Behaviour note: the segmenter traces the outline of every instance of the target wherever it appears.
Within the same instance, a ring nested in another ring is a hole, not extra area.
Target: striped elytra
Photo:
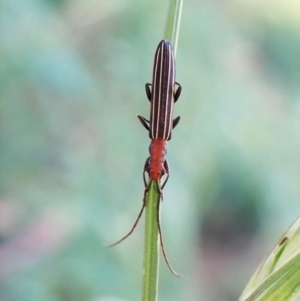
[[[173,125],[173,119],[172,121],[174,101],[175,79],[175,64],[173,50],[171,45],[168,41],[162,40],[159,44],[156,51],[154,59],[152,85],[151,98],[150,127],[149,135],[151,139],[158,139],[169,140],[171,137],[171,133]]]
[[[174,104],[178,99],[182,90],[181,85],[175,81],[175,60],[173,50],[171,45],[167,40],[162,40],[158,45],[155,54],[153,68],[152,84],[147,83],[145,86],[147,96],[151,104],[150,113],[150,121],[145,118],[145,117],[138,115],[137,116],[142,124],[149,132],[149,137],[154,141],[159,140],[170,141],[172,131],[179,122],[181,117],[177,116],[173,121],[173,110]],[[177,89],[174,88],[177,84]]]

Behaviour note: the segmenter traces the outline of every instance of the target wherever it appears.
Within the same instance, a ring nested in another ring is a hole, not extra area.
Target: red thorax
[[[165,156],[167,152],[167,141],[162,139],[153,139],[149,147],[150,156],[149,159],[149,167],[147,171],[151,180],[160,180],[165,173],[164,163],[165,161]]]

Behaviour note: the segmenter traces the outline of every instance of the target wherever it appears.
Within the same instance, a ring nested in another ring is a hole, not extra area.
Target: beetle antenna
[[[157,220],[159,235],[161,248],[162,250],[163,256],[168,267],[173,275],[177,277],[182,277],[182,275],[177,273],[172,267],[167,257],[164,247],[163,241],[162,232],[160,224],[160,197],[159,199],[157,209]]]
[[[133,225],[130,231],[124,236],[120,239],[114,243],[113,244],[105,245],[106,248],[110,248],[115,246],[122,242],[123,241],[132,234],[138,223],[142,215],[143,211],[145,207],[145,201],[143,201],[143,204],[141,209],[138,215],[136,220]]]

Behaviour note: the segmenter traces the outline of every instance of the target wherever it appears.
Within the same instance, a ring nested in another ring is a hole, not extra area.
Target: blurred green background
[[[0,6],[0,44],[1,70],[0,93],[1,108],[0,145],[0,301],[129,301],[141,299],[143,237],[143,219],[132,237],[113,249],[102,248],[104,244],[114,242],[129,230],[142,204],[143,189],[142,172],[150,141],[147,133],[136,118],[136,113],[149,117],[149,105],[143,85],[151,80],[153,56],[158,42],[162,39],[167,12],[167,1],[107,0],[2,0]],[[185,277],[181,279],[172,277],[161,257],[159,300],[167,301],[192,300],[219,301],[236,300],[260,261],[299,213],[300,187],[300,1],[192,0],[184,3],[177,55],[177,80],[183,87],[182,95],[175,107],[175,116],[180,115],[182,119],[169,144],[168,159],[171,169],[170,179],[165,188],[162,209],[162,223],[166,250],[173,267]]]

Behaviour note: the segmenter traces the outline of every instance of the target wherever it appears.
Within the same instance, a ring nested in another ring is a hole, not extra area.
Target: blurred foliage
[[[144,91],[144,84],[150,81],[154,51],[163,34],[167,8],[161,1],[51,0],[2,0],[0,7],[1,40],[0,121],[0,299],[4,301],[94,301],[139,300],[141,295],[143,233],[141,225],[129,240],[112,250],[106,250],[101,245],[114,241],[129,229],[140,207],[143,193],[142,171],[144,162],[148,155],[149,137],[134,115],[138,113],[148,117],[149,104]],[[181,115],[182,119],[169,144],[168,159],[171,169],[171,177],[165,189],[162,211],[162,224],[167,252],[174,268],[186,277],[180,280],[173,278],[162,261],[159,291],[159,300],[232,300],[237,298],[262,257],[299,212],[300,184],[300,108],[299,63],[298,56],[300,41],[299,26],[300,6],[297,1],[197,1],[184,2],[182,24],[177,53],[177,80],[183,85],[183,93],[175,108],[175,115]],[[222,229],[230,240],[224,248],[217,235],[212,238],[200,229]],[[239,244],[241,236],[248,243]],[[230,235],[237,235],[237,241]]]

